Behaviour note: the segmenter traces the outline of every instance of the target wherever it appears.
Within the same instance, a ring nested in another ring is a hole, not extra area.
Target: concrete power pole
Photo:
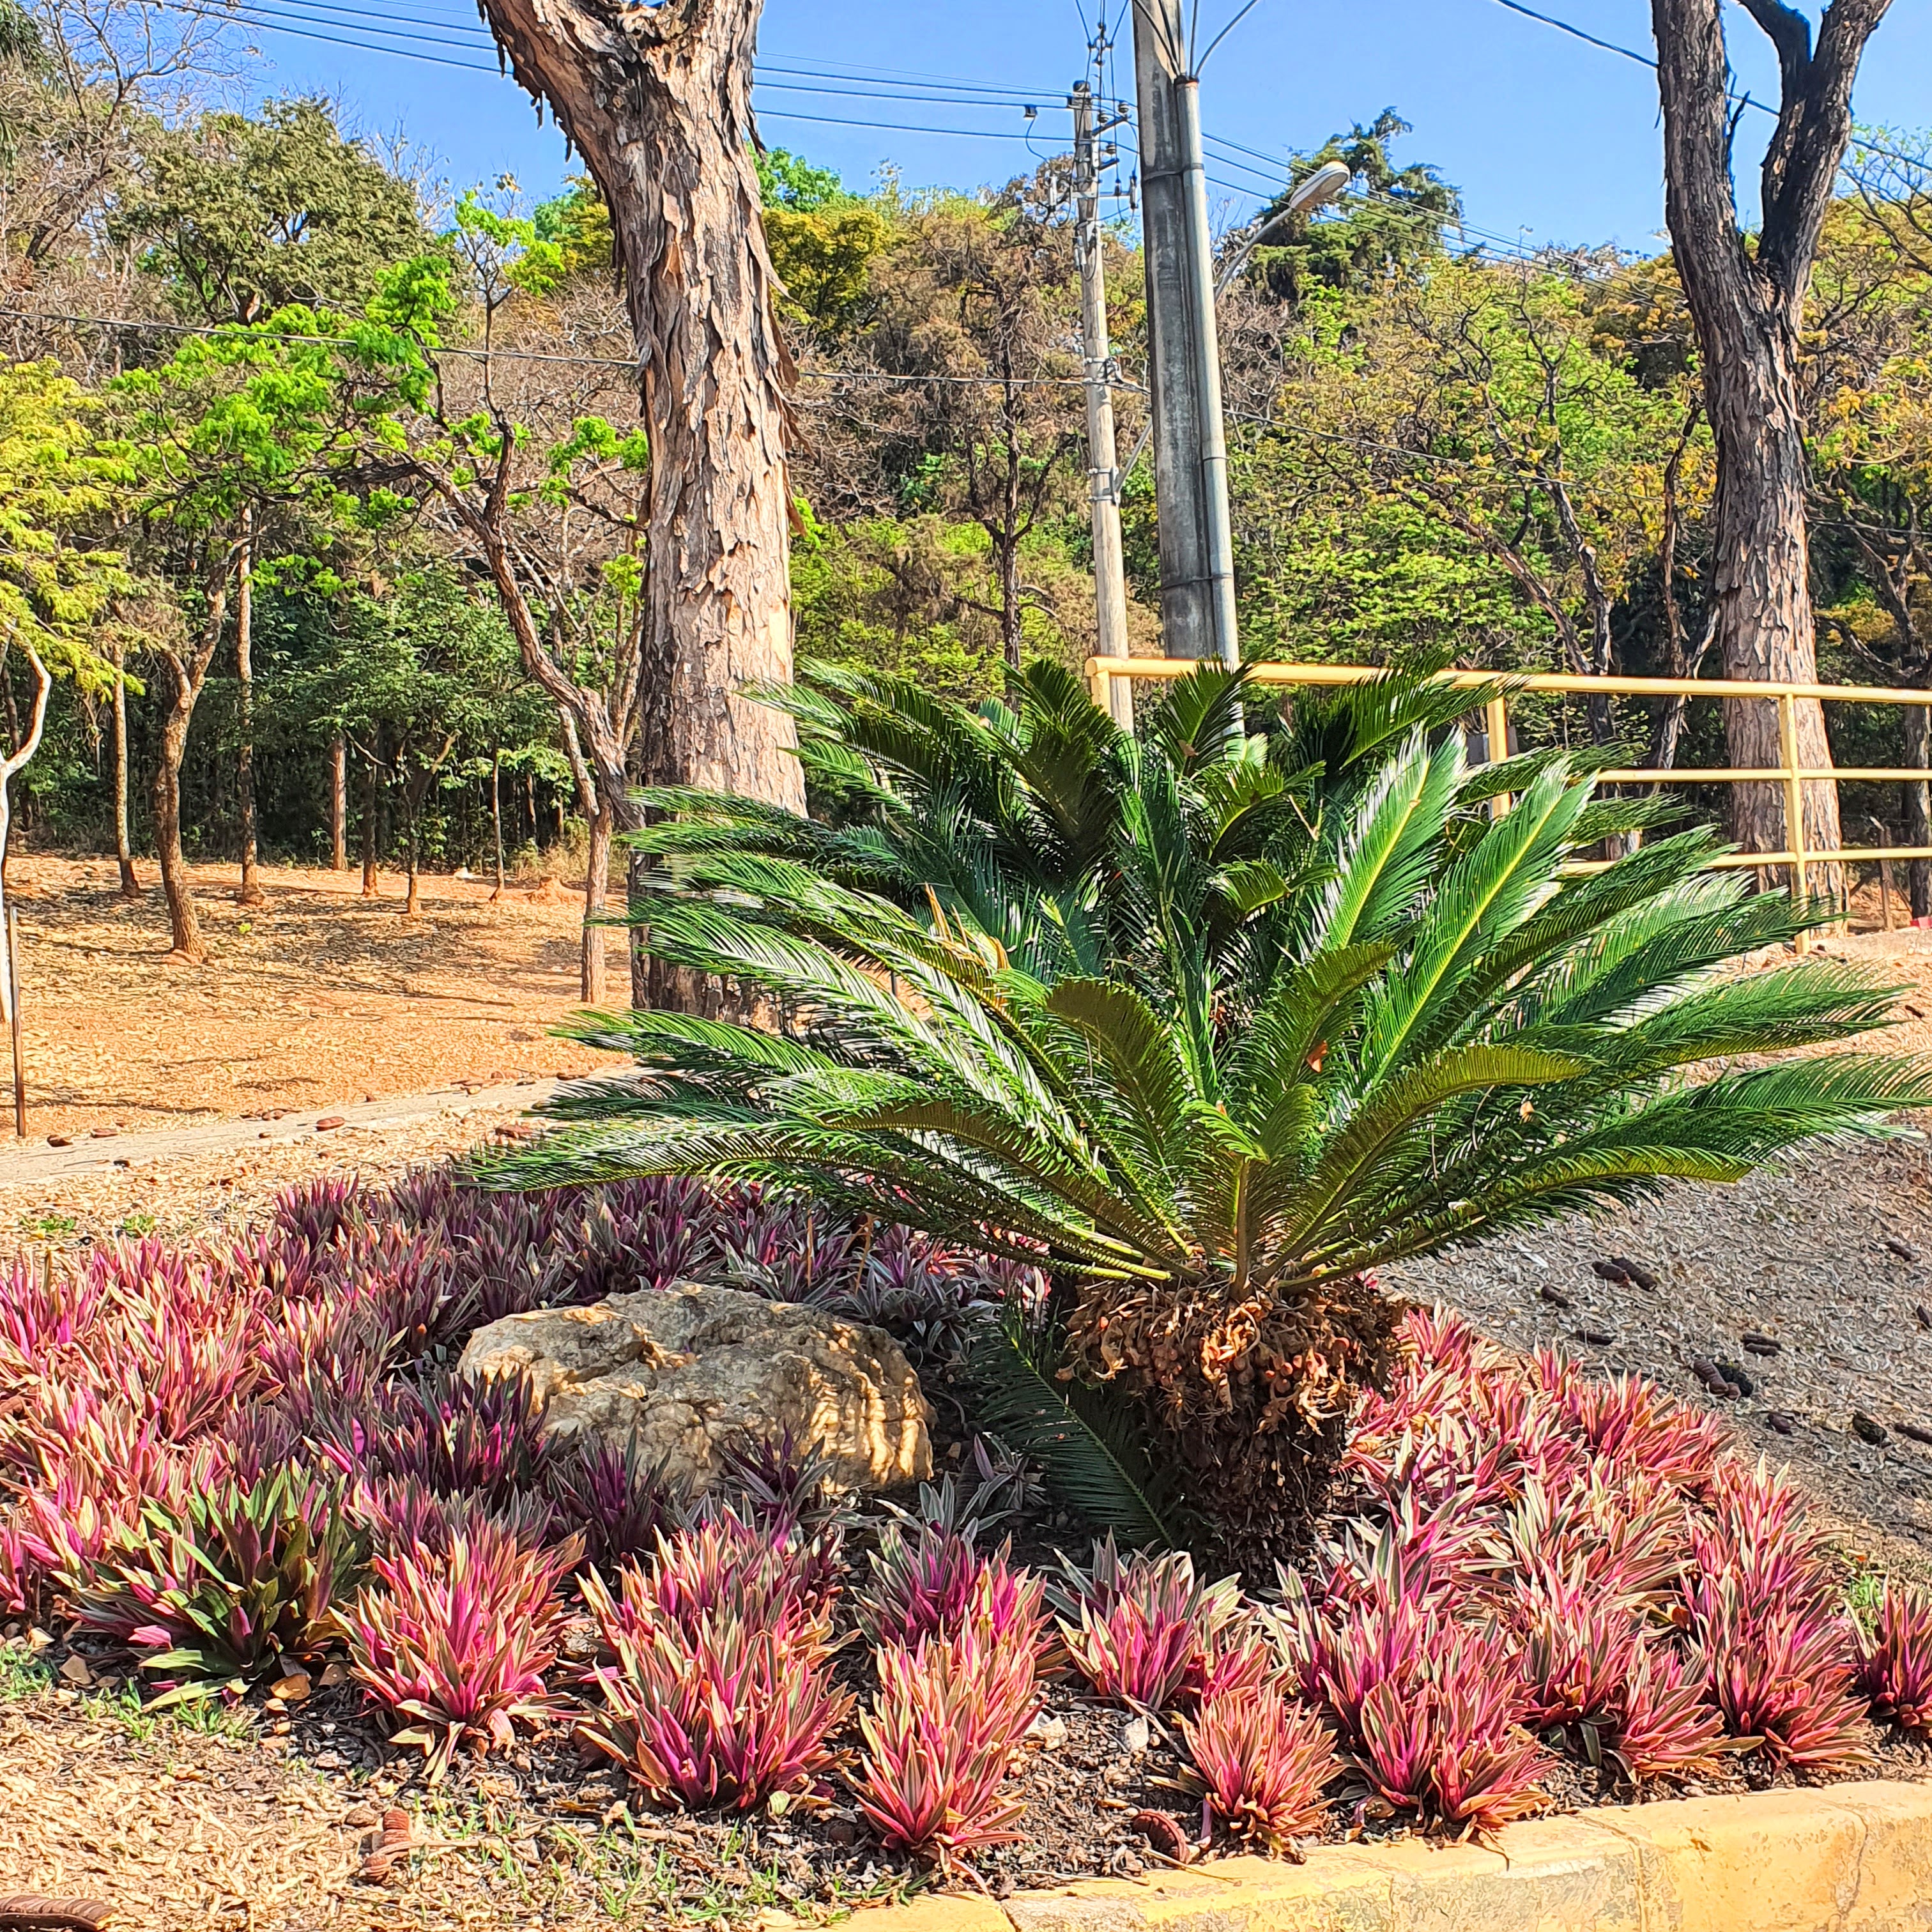
[[[1082,80],[1073,92],[1077,226],[1076,248],[1082,279],[1082,334],[1087,411],[1089,483],[1096,603],[1097,656],[1122,658],[1128,654],[1126,592],[1120,509],[1120,485],[1112,388],[1113,364],[1108,335],[1100,206],[1099,134],[1106,128],[1096,122],[1094,98],[1089,84]],[[1132,702],[1127,680],[1114,680],[1117,710]]]
[[[1190,70],[1182,0],[1133,0],[1140,165],[1165,646],[1170,657],[1217,658],[1231,667],[1239,662],[1219,349],[1197,80]]]

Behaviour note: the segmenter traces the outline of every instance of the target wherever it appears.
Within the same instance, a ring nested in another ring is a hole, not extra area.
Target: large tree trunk
[[[772,312],[774,278],[763,236],[759,190],[750,153],[752,59],[762,0],[664,0],[656,7],[614,4],[615,0],[484,0],[484,10],[521,85],[548,101],[609,205],[638,356],[652,456],[648,505],[650,622],[644,662],[642,738],[646,781],[704,784],[802,808],[803,788],[790,720],[739,694],[746,680],[788,679],[791,661],[788,566],[790,504],[783,446],[789,362]]]
[[[264,898],[258,878],[257,826],[254,778],[252,640],[253,589],[252,580],[253,514],[245,509],[242,514],[242,539],[236,567],[236,658],[238,682],[238,726],[237,785],[241,850],[240,902],[244,904],[260,904]]]
[[[1718,466],[1712,570],[1718,640],[1730,678],[1802,682],[1816,681],[1815,629],[1810,596],[1798,335],[1821,226],[1850,133],[1850,94],[1861,52],[1890,0],[1833,0],[1820,23],[1815,54],[1809,21],[1779,0],[1743,0],[1779,54],[1781,112],[1762,166],[1762,222],[1753,247],[1738,225],[1730,170],[1733,120],[1720,0],[1652,0],[1664,128],[1667,217],[1676,263],[1696,332]],[[1781,764],[1777,706],[1748,700],[1726,706],[1728,754],[1736,767]],[[1774,785],[1737,788],[1736,835],[1748,849],[1774,850],[1785,842],[1781,794]],[[1805,848],[1832,850],[1841,844],[1836,784],[1821,781],[1804,788]],[[1821,706],[1804,700],[1797,709],[1798,756],[1807,768],[1832,763]]]
[[[130,900],[139,900],[142,893],[132,856],[129,792],[129,758],[124,644],[117,642],[115,647],[115,678],[113,730],[113,762],[116,847],[122,896]]]

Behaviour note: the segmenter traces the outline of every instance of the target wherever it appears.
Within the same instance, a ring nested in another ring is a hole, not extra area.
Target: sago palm
[[[1436,743],[1418,727],[1335,808],[1243,857],[1228,856],[1228,812],[1249,764],[1233,757],[1204,784],[1156,736],[1112,743],[1115,797],[1105,856],[1086,878],[1093,970],[1034,945],[1028,962],[935,896],[924,913],[767,850],[694,850],[653,885],[647,916],[655,952],[777,995],[796,1023],[787,1032],[660,1011],[584,1018],[578,1036],[632,1055],[635,1072],[557,1106],[557,1131],[498,1175],[523,1186],[640,1174],[724,1174],[800,1187],[831,1203],[1043,1262],[1060,1284],[1063,1361],[1015,1357],[1046,1389],[1101,1383],[1130,1398],[1166,1439],[1147,1463],[1186,1462],[1193,1499],[1250,1550],[1276,1540],[1306,1504],[1355,1384],[1374,1369],[1388,1316],[1365,1276],[1379,1264],[1683,1180],[1726,1181],[1809,1136],[1884,1131],[1894,1111],[1932,1102],[1932,1078],[1918,1061],[1874,1055],[1762,1056],[1840,1041],[1887,1022],[1888,992],[1842,963],[1804,960],[1776,970],[1725,970],[1736,956],[1796,935],[1808,910],[1704,868],[1716,848],[1702,832],[1667,838],[1581,877],[1563,869],[1602,830],[1589,777],[1561,754],[1514,763],[1514,802],[1489,819],[1454,734]],[[1120,1511],[1154,1534],[1158,1507],[1121,1457]]]

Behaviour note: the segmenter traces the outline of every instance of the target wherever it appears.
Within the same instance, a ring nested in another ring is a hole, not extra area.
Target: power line
[[[158,333],[184,338],[352,347],[361,346],[358,338],[292,331],[251,334],[241,324],[181,324],[155,318],[98,316],[0,307],[0,319],[74,326]],[[926,386],[1006,387],[1084,386],[1084,376],[986,376],[938,373],[908,373],[864,369],[844,370],[802,369],[796,372],[800,380]],[[563,352],[445,345],[422,350],[427,358],[447,355],[476,360],[534,362],[634,371],[640,366],[635,357],[611,358]],[[1144,393],[1143,386],[1115,378],[1109,386],[1124,393]]]

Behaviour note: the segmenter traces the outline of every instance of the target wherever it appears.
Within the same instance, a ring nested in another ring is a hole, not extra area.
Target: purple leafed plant
[[[690,1501],[668,1478],[664,1463],[646,1460],[634,1436],[622,1447],[602,1436],[579,1436],[561,1445],[548,1470],[548,1490],[564,1522],[582,1534],[587,1561],[601,1570],[609,1570],[622,1561],[644,1559],[655,1550],[660,1538],[674,1533],[685,1524]]]
[[[634,1597],[619,1604],[593,1572],[584,1576],[583,1590],[610,1661],[592,1673],[604,1706],[580,1728],[585,1739],[614,1759],[658,1800],[750,1810],[779,1791],[794,1791],[830,1766],[827,1738],[848,1716],[853,1700],[829,1679],[830,1624],[794,1599],[715,1605],[680,1619]]]
[[[1932,1733],[1932,1594],[1916,1586],[1888,1581],[1882,1596],[1872,1635],[1860,1640],[1856,1688],[1870,1702],[1874,1714],[1917,1734]]]
[[[861,1809],[888,1843],[946,1868],[1018,1835],[1010,1828],[1022,1808],[1000,1793],[1013,1755],[1038,1710],[1034,1648],[1000,1642],[984,1624],[968,1622],[952,1639],[926,1639],[914,1649],[887,1646],[878,1655],[879,1684],[870,1710],[860,1718],[866,1753],[854,1784]]]
[[[1426,1648],[1406,1659],[1404,1670],[1375,1684],[1362,1699],[1354,1742],[1354,1760],[1376,1794],[1397,1810],[1414,1811],[1424,1823],[1488,1832],[1538,1809],[1544,1796],[1536,1781],[1547,1760],[1538,1744],[1517,1722],[1522,1695],[1504,1638],[1494,1630],[1436,1624]]]
[[[380,1584],[364,1589],[343,1619],[355,1672],[380,1704],[410,1721],[392,1741],[424,1749],[433,1780],[442,1778],[458,1748],[470,1744],[484,1751],[508,1744],[517,1720],[537,1717],[545,1708],[544,1673],[553,1666],[566,1614],[556,1592],[580,1553],[573,1541],[548,1551],[533,1551],[517,1538],[481,1522],[452,1538],[446,1556],[404,1552],[373,1562]]]
[[[1110,1537],[1095,1546],[1090,1568],[1083,1571],[1062,1557],[1064,1585],[1054,1594],[1064,1611],[1060,1631],[1074,1664],[1096,1692],[1138,1709],[1156,1714],[1198,1694],[1208,1641],[1215,1628],[1234,1614],[1239,1594],[1232,1579],[1205,1586],[1197,1581],[1190,1557],[1180,1551],[1120,1558]]]
[[[1730,1578],[1719,1578],[1702,1598],[1707,1607],[1698,1617],[1694,1633],[1703,1650],[1708,1692],[1733,1738],[1755,1740],[1772,1760],[1814,1771],[1846,1768],[1870,1761],[1868,1702],[1856,1694],[1853,1642],[1850,1628],[1841,1618],[1788,1609],[1744,1614],[1742,1595]]]
[[[1182,1733],[1208,1806],[1235,1835],[1278,1851],[1320,1829],[1324,1817],[1324,1788],[1340,1772],[1333,1735],[1307,1708],[1270,1690],[1244,1688],[1205,1698],[1196,1717],[1181,1719]]]
[[[1635,1779],[1686,1779],[1707,1773],[1720,1760],[1724,1746],[1723,1719],[1710,1702],[1701,1674],[1688,1668],[1674,1648],[1647,1642],[1635,1652],[1622,1701],[1612,1748]]]

